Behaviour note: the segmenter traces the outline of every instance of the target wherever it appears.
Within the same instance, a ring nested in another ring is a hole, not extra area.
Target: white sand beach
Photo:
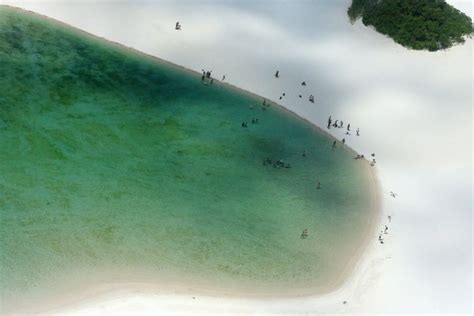
[[[244,299],[162,293],[157,289],[138,284],[110,284],[78,300],[44,312],[44,314],[79,315],[234,314],[279,314],[430,313],[472,313],[472,305],[472,39],[448,50],[434,53],[408,50],[357,22],[353,25],[348,22],[346,11],[351,1],[280,2],[181,2],[163,1],[136,3],[126,2],[10,1],[2,0],[1,3],[40,13],[96,35],[193,70],[212,69],[216,78],[226,75],[226,82],[275,101],[324,129],[328,115],[360,128],[361,137],[346,136],[342,130],[330,129],[330,133],[339,138],[346,137],[348,145],[367,156],[375,152],[382,195],[382,211],[379,231],[386,225],[390,227],[382,246],[377,240],[377,232],[349,278],[341,288],[327,295],[271,299]],[[297,96],[303,92],[301,81],[306,81],[308,90],[316,97],[315,105]],[[462,1],[449,1],[472,17],[472,2]],[[184,30],[174,31],[174,24],[178,19]],[[277,69],[281,72],[277,81],[272,75]],[[287,96],[282,100],[277,100],[283,91]],[[390,195],[391,190],[397,194],[395,198]]]

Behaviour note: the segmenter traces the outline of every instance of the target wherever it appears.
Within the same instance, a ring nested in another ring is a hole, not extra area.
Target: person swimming
[[[291,165],[288,163],[285,164],[283,159],[279,159],[281,160],[277,160],[273,162],[274,169],[275,168],[291,168]],[[271,164],[271,161],[270,162]]]
[[[263,160],[263,164],[264,166],[268,164],[272,164],[272,160],[271,159],[267,157],[268,158],[266,158]]]
[[[304,239],[308,237],[308,229],[306,228],[302,231],[301,238]]]

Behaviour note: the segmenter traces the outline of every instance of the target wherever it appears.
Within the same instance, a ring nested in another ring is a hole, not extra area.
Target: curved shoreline
[[[381,213],[380,185],[375,168],[370,167],[367,160],[363,160],[364,168],[369,168],[363,172],[370,172],[371,182],[371,220],[365,233],[363,245],[355,250],[343,271],[335,281],[328,286],[311,288],[308,288],[300,294],[294,295],[272,293],[268,295],[253,295],[249,296],[241,295],[235,295],[235,293],[223,293],[221,289],[217,289],[211,290],[203,288],[196,292],[188,292],[184,289],[189,287],[182,285],[183,290],[176,290],[176,287],[163,291],[166,287],[160,287],[159,284],[151,283],[138,283],[140,288],[145,288],[152,289],[152,293],[166,294],[170,292],[174,294],[183,295],[200,293],[213,297],[222,297],[264,299],[270,298],[291,297],[317,297],[326,295],[339,290],[356,271],[357,267],[361,262],[370,244],[370,241],[376,231],[376,226],[380,222],[382,211]],[[27,12],[66,27],[71,30],[83,33],[88,36],[107,44],[112,45],[120,49],[146,58],[153,62],[173,68],[173,69],[183,71],[199,78],[200,73],[188,68],[181,66],[121,44],[92,34],[74,27],[68,24],[34,12],[10,6],[4,6],[20,11]],[[104,285],[105,283],[99,283],[97,287],[90,287],[86,289],[81,289],[81,293],[86,293],[80,301],[87,300],[91,297],[96,297],[111,292],[117,289],[133,288],[133,284],[137,285],[137,283],[117,283],[110,287]],[[288,114],[295,119],[301,120],[306,124],[316,131],[325,135],[330,140],[337,139],[326,131],[290,110],[271,100],[271,105],[275,105],[278,110]],[[218,81],[224,88],[226,87],[236,92],[247,96],[259,102],[264,98],[249,91],[242,89],[231,84]],[[343,150],[348,150],[352,155],[356,154],[355,150],[346,145]],[[34,309],[37,310],[37,304]]]

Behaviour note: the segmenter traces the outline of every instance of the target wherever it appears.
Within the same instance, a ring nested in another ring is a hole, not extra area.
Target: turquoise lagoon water
[[[331,138],[308,123],[272,105],[263,109],[260,99],[219,84],[203,85],[199,75],[124,49],[46,19],[0,6],[0,291],[4,301],[62,285],[98,275],[105,279],[110,271],[122,273],[124,281],[134,281],[144,275],[167,276],[169,280],[192,284],[197,291],[200,283],[245,293],[296,292],[326,287],[340,279],[351,258],[364,243],[373,218],[374,182],[366,162],[352,159],[354,153],[340,144],[333,151]],[[292,168],[276,168],[262,163],[266,157],[274,160],[283,159]],[[307,240],[299,237],[305,227],[310,232]],[[241,121],[248,121],[248,128],[241,128]],[[258,124],[250,124],[253,117],[260,119]],[[316,190],[317,180],[323,188]]]

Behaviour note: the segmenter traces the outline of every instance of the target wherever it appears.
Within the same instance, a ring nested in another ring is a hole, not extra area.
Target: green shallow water
[[[339,278],[357,248],[361,247],[373,216],[374,184],[366,163],[352,158],[354,153],[340,145],[333,151],[331,138],[300,119],[274,106],[261,109],[261,100],[220,85],[203,85],[199,76],[112,45],[45,19],[0,6],[0,260],[1,294],[5,302],[38,289],[56,288],[79,276],[86,278],[109,271],[122,271],[128,282],[141,275],[166,275],[171,279],[196,284],[204,282],[228,289],[247,289],[248,294],[280,289],[286,291],[323,287]],[[266,157],[291,163],[292,169],[276,168],[261,164]],[[309,237],[303,241],[299,234],[308,227]],[[250,124],[251,117],[259,117],[259,124]],[[314,188],[318,180],[323,184],[321,191]],[[249,121],[248,128],[239,126],[243,120]]]

